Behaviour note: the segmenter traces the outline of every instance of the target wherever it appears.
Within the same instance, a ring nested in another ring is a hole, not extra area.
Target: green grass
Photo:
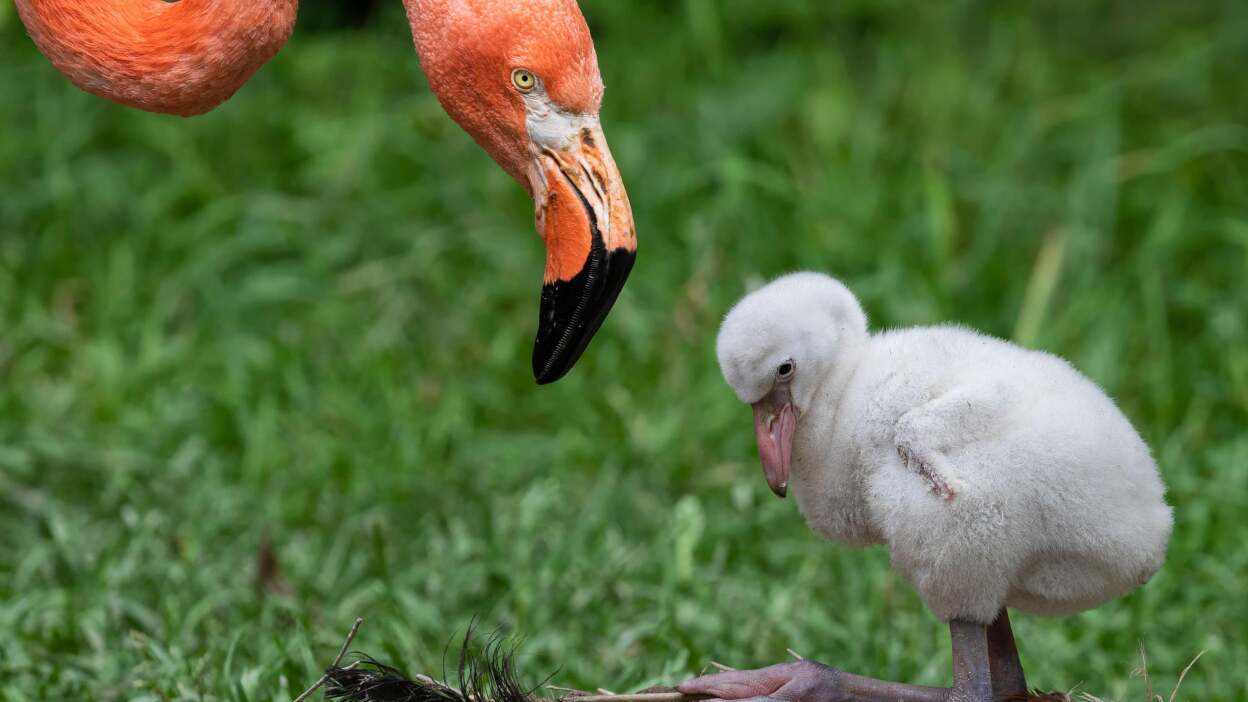
[[[445,642],[474,617],[527,637],[520,662],[531,678],[621,690],[684,677],[713,659],[741,667],[783,660],[786,649],[876,677],[945,685],[949,658],[944,630],[889,568],[884,550],[851,551],[817,540],[789,502],[771,499],[758,468],[749,415],[721,382],[712,352],[718,318],[752,281],[800,267],[843,275],[881,326],[956,320],[1066,356],[1110,391],[1156,450],[1178,519],[1166,567],[1139,593],[1067,619],[1014,618],[1032,683],[1120,700],[1144,699],[1137,648],[1144,645],[1156,687],[1167,690],[1193,655],[1208,651],[1184,681],[1180,700],[1244,700],[1248,613],[1248,284],[1248,5],[1240,3],[898,3],[623,2],[585,1],[608,87],[604,123],[634,204],[642,251],[629,286],[576,372],[553,387],[534,387],[528,366],[543,256],[524,194],[445,117],[425,87],[397,3],[364,35],[301,34],[225,108],[191,121],[135,113],[75,91],[29,46],[8,4],[0,4],[0,638],[0,700],[263,700],[288,698],[316,677],[356,615],[368,617],[356,648],[416,670],[440,670]],[[288,592],[257,590],[257,552],[269,534]]]

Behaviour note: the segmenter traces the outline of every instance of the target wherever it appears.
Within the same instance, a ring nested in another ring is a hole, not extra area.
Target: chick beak
[[[790,473],[792,441],[796,424],[796,414],[791,402],[786,400],[781,404],[775,403],[770,396],[752,405],[759,451],[765,477],[772,491],[779,497],[784,498],[787,493]]]
[[[618,171],[599,125],[585,126],[565,140],[565,145],[557,149],[545,146],[536,149],[530,180],[536,208],[536,225],[546,244],[547,256],[537,332],[532,359],[534,376],[538,384],[554,383],[572,368],[606,317],[621,290],[635,261],[636,239],[631,208]]]

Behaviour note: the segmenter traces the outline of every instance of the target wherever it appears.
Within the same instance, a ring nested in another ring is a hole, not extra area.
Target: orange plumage
[[[53,64],[83,90],[142,110],[188,116],[207,112],[233,95],[260,67],[278,52],[293,30],[298,0],[183,0],[171,4],[160,0],[88,2],[77,0],[16,0],[17,9],[32,38]]]

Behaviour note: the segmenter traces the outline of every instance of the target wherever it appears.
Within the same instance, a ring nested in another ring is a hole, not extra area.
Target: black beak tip
[[[635,261],[635,252],[624,249],[606,250],[597,239],[582,269],[573,279],[545,284],[542,290],[538,329],[532,359],[534,377],[538,385],[550,384],[562,378],[575,364],[606,317],[623,287]]]
[[[567,360],[563,359],[539,359],[536,346],[533,361],[533,368],[534,378],[537,385],[547,385],[556,382],[569,372],[574,364],[576,359]]]

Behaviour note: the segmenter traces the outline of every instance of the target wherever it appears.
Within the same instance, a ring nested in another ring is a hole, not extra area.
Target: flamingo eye
[[[533,73],[525,69],[515,69],[512,73],[512,81],[514,86],[522,92],[530,92],[536,86],[536,78]]]
[[[795,363],[790,359],[780,364],[777,370],[777,377],[781,380],[787,380],[791,378],[795,371]]]

